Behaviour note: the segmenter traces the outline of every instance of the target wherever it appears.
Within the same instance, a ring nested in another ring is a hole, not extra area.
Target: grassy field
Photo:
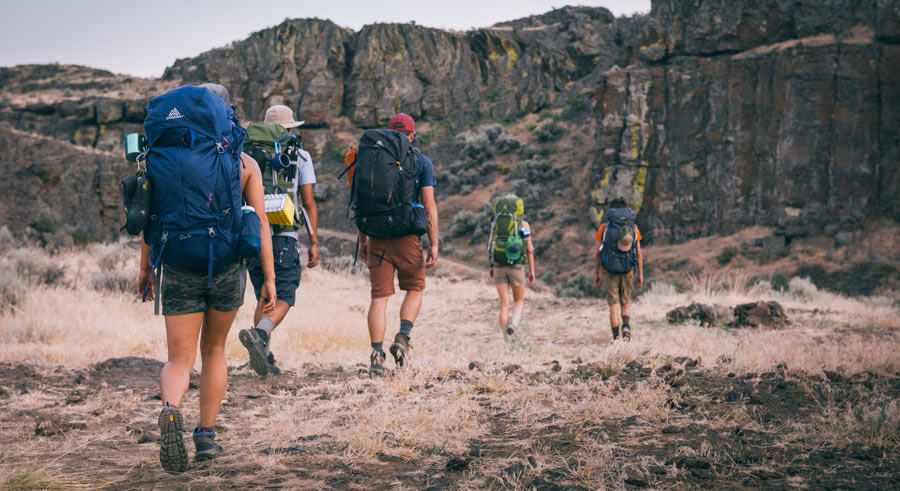
[[[229,340],[230,383],[218,424],[225,457],[171,477],[159,468],[154,431],[159,402],[156,378],[166,356],[163,321],[132,292],[138,254],[133,243],[98,245],[52,257],[37,249],[14,249],[0,255],[0,291],[4,307],[0,319],[0,487],[17,489],[162,487],[411,488],[589,489],[731,487],[895,487],[900,445],[900,310],[895,299],[847,298],[816,289],[808,280],[794,278],[786,292],[775,292],[765,281],[749,287],[746,272],[691,278],[686,292],[658,282],[633,305],[634,341],[611,343],[605,300],[556,298],[541,287],[529,291],[521,336],[509,341],[496,326],[496,294],[491,284],[439,268],[430,275],[425,303],[413,334],[412,367],[374,381],[365,373],[369,350],[364,314],[368,303],[368,280],[333,261],[330,269],[305,270],[296,307],[274,334],[272,347],[285,374],[260,380],[246,365],[247,354],[236,337],[239,328],[251,325],[253,300],[250,290]],[[727,305],[756,300],[776,300],[786,308],[791,324],[782,329],[703,328],[694,324],[668,325],[665,312],[693,301]],[[193,384],[183,404],[188,427],[197,419],[197,392]],[[397,319],[398,298],[390,303],[389,319]],[[392,337],[399,323],[390,321],[388,335]]]

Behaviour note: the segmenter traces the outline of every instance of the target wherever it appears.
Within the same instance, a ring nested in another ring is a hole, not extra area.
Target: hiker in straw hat
[[[598,245],[595,256],[594,282],[597,287],[604,285],[610,312],[610,322],[613,342],[618,339],[621,325],[621,334],[624,341],[631,341],[630,311],[630,302],[633,283],[639,288],[643,283],[643,263],[640,243],[642,236],[635,222],[636,212],[628,207],[624,199],[618,198],[611,202],[605,216],[605,223],[601,224],[595,236]],[[635,268],[638,274],[635,278]],[[604,281],[603,275],[608,275]]]

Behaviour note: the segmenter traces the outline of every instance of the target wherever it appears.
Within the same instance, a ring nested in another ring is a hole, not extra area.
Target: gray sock
[[[273,320],[267,317],[262,317],[256,328],[266,333],[266,335],[270,337],[272,333],[276,326]]]
[[[413,322],[408,320],[402,319],[399,333],[404,335],[409,339],[411,331],[414,326]]]

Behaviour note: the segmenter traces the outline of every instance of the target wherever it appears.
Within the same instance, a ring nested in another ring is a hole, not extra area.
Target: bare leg
[[[224,351],[226,339],[238,309],[227,312],[210,309],[206,314],[200,340],[202,367],[200,382],[200,425],[206,427],[213,427],[227,384],[227,364]]]
[[[499,297],[500,306],[499,317],[500,327],[505,328],[508,326],[509,322],[510,291],[509,285],[505,283],[501,284],[495,284]]]
[[[613,328],[618,328],[620,323],[619,320],[620,307],[619,303],[614,305],[610,306],[610,326]]]
[[[367,318],[370,337],[370,341],[374,343],[383,342],[386,328],[386,308],[389,297],[372,298],[370,305]]]
[[[276,326],[280,325],[291,307],[288,303],[282,300],[277,300],[274,311],[265,316],[273,321]],[[263,312],[258,304],[254,313],[254,325],[258,325],[263,316]]]
[[[512,312],[515,316],[515,314],[521,314],[523,310],[524,306],[525,287],[523,284],[518,286],[512,286],[513,302]]]
[[[621,314],[623,317],[628,316],[630,317],[630,301],[629,303],[625,303],[621,305]]]
[[[406,292],[405,297],[401,305],[400,314],[400,318],[415,323],[417,317],[423,302],[423,291],[410,291],[412,290]]]
[[[168,352],[168,361],[161,370],[159,383],[162,403],[180,407],[182,399],[189,386],[190,372],[193,367],[196,357],[198,338],[202,326],[204,313],[200,312],[188,314],[165,316]]]

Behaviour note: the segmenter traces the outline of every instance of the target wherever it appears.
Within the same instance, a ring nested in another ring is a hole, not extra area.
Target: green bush
[[[723,248],[717,257],[718,265],[723,266],[729,264],[738,253],[737,247],[733,246],[728,246]]]
[[[544,120],[539,123],[533,132],[539,142],[546,143],[557,141],[565,134],[566,130],[551,120]]]
[[[55,221],[52,218],[44,216],[39,219],[36,223],[32,224],[32,226],[37,232],[50,234],[56,232],[57,228]]]
[[[568,106],[562,111],[560,118],[564,120],[570,120],[575,118],[587,111],[589,108],[589,104],[579,97],[574,99],[570,100]]]

